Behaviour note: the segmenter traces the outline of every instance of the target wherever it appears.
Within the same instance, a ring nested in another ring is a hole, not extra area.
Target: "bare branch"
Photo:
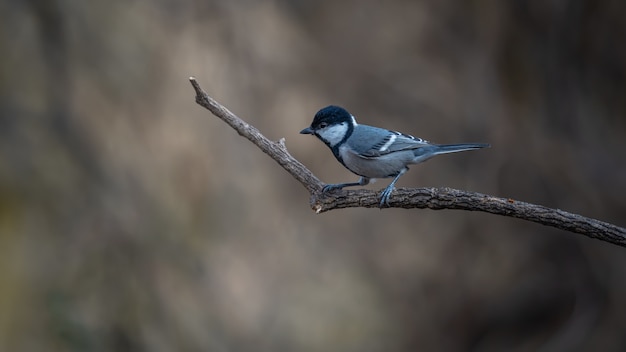
[[[204,92],[195,79],[191,76],[190,81],[196,92],[196,102],[210,111],[229,125],[240,135],[249,140],[278,163],[307,189],[311,194],[321,191],[323,183],[316,177],[301,163],[290,155],[285,146],[283,138],[277,142],[271,141],[264,136],[255,127],[248,124],[235,115]]]
[[[389,207],[406,208],[452,209],[484,212],[517,218],[577,233],[621,246],[626,247],[626,229],[612,224],[555,209],[505,198],[447,188],[400,188],[395,190],[389,201]],[[378,208],[380,193],[369,190],[344,190],[322,193],[323,183],[301,163],[289,154],[282,139],[277,142],[271,141],[264,136],[253,126],[249,125],[205,93],[195,79],[191,76],[190,81],[196,93],[196,102],[210,111],[229,125],[241,135],[249,140],[278,163],[307,189],[311,195],[310,202],[312,209],[319,213],[335,209],[354,207]]]

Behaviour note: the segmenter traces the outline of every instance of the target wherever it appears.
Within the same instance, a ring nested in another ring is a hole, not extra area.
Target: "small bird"
[[[318,111],[309,127],[303,129],[299,134],[311,134],[316,136],[329,147],[338,161],[346,168],[360,177],[358,182],[335,184],[328,184],[321,191],[325,192],[352,186],[363,186],[369,184],[373,179],[394,177],[393,181],[381,192],[379,207],[388,206],[389,199],[399,178],[409,170],[407,165],[420,163],[440,154],[452,153],[489,147],[491,145],[480,143],[450,144],[443,145],[433,144],[420,138],[394,131],[366,125],[358,124],[354,116],[342,107],[331,105]]]

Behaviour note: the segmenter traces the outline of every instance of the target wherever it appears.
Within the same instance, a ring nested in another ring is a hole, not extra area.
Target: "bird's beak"
[[[300,134],[314,134],[313,130],[309,127],[306,128],[300,131]]]

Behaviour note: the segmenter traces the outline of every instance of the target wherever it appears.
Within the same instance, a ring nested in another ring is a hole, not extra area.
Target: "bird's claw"
[[[322,193],[324,193],[338,189],[342,189],[343,187],[343,185],[339,184],[326,184],[322,189]]]
[[[395,188],[396,187],[387,187],[382,191],[380,199],[379,208],[388,207],[389,207],[389,201],[391,194]]]

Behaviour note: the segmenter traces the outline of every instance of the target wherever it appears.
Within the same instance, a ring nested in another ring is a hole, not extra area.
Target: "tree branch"
[[[447,188],[397,188],[389,201],[389,207],[406,208],[453,209],[484,212],[517,218],[580,234],[621,246],[626,247],[626,229],[612,224],[555,209],[505,198],[501,198],[483,194]],[[284,138],[277,142],[271,141],[264,136],[253,126],[249,125],[205,93],[195,79],[191,76],[190,81],[196,93],[196,102],[210,111],[267,154],[304,186],[310,193],[310,204],[313,210],[318,213],[340,208],[359,207],[373,208],[379,206],[380,193],[369,190],[340,190],[322,193],[323,183],[301,163],[289,154],[284,143]]]

